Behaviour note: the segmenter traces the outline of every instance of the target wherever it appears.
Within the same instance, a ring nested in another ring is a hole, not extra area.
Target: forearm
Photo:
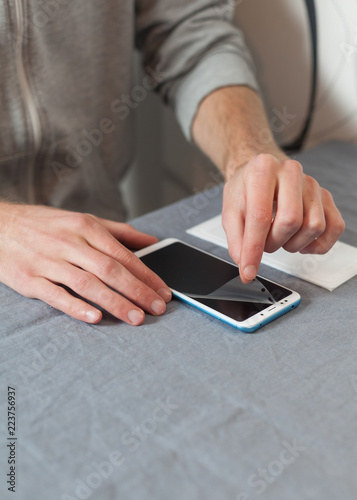
[[[202,102],[195,118],[192,131],[195,142],[202,150],[224,174],[228,181],[237,169],[248,162],[252,158],[261,153],[269,153],[280,159],[286,158],[286,156],[277,145],[271,132],[262,101],[257,93],[248,87],[244,86],[233,86],[220,89],[207,96]]]
[[[226,182],[223,194],[222,221],[227,237],[229,251],[232,258],[239,266],[241,279],[246,283],[255,278],[264,251],[273,252],[282,247],[289,252],[316,253],[325,253],[331,248],[344,230],[344,222],[333,201],[331,194],[320,187],[316,180],[304,174],[301,166],[298,162],[289,160],[274,141],[262,103],[258,95],[247,87],[239,86],[221,89],[211,94],[201,103],[193,125],[193,137],[197,144],[225,175]],[[274,201],[276,205],[275,218],[273,213]]]

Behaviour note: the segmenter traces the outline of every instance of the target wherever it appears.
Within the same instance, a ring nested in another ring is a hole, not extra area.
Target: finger
[[[239,268],[240,260],[240,254],[242,245],[244,230],[244,210],[239,197],[237,198],[230,195],[230,187],[227,183],[224,189],[222,213],[222,225],[226,234],[228,245],[229,254],[232,259],[237,265]]]
[[[32,285],[31,294],[27,295],[27,296],[41,300],[58,310],[78,320],[94,324],[99,322],[102,317],[102,312],[88,304],[84,301],[73,296],[61,287],[42,277],[38,277],[32,281]]]
[[[255,168],[251,169],[247,178],[245,187],[246,193],[246,211],[243,241],[240,264],[240,273],[243,283],[247,283],[256,277],[266,243],[266,239],[271,227],[276,179],[273,169],[275,160],[266,164],[264,162],[256,163]]]
[[[340,213],[335,204],[332,196],[330,192],[322,188],[321,193],[322,204],[324,208],[324,212],[326,224],[326,229],[319,237],[300,251],[300,253],[305,254],[309,253],[316,254],[326,254],[333,246],[343,233],[345,229],[345,223]]]
[[[66,286],[85,299],[95,303],[117,318],[127,323],[134,325],[138,325],[143,322],[145,315],[143,311],[139,308],[120,295],[112,291],[92,275],[67,264],[60,265],[61,278],[60,283]],[[41,280],[41,287],[34,287],[34,291],[39,299],[75,318],[91,323],[96,323],[101,320],[102,313],[84,301],[74,297],[60,286],[58,284],[58,270],[54,264],[48,274],[49,278],[38,277],[36,281]],[[56,276],[53,283],[50,276]]]
[[[104,257],[106,267],[101,267],[98,273],[98,266],[91,269],[93,259],[85,266],[85,270],[64,262],[60,263],[56,262],[45,263],[46,277],[52,281],[58,281],[60,276],[60,283],[65,285],[84,298],[99,305],[116,317],[124,321],[128,321],[128,313],[133,309],[141,308],[154,315],[160,315],[164,313],[166,309],[166,302],[150,288],[133,276],[127,269],[108,257]],[[118,291],[121,295],[112,290],[111,288]]]
[[[284,245],[299,231],[303,221],[303,182],[302,167],[298,162],[292,161],[286,161],[283,168],[279,173],[277,180],[276,193],[276,213],[266,240],[265,251],[270,252],[274,252]]]
[[[145,247],[155,243],[159,240],[155,237],[147,234],[137,230],[128,224],[124,223],[119,223],[117,222],[99,218],[100,217],[95,217],[97,221],[101,223],[115,238],[128,248],[137,250]]]
[[[144,284],[162,298],[165,302],[169,302],[172,298],[172,294],[171,291],[162,279],[152,271],[135,255],[123,246],[118,247],[118,243],[116,241],[110,251],[113,257],[109,257],[115,262],[108,263],[110,273],[112,268],[117,269],[117,267],[113,264],[118,263],[126,268],[128,272],[140,282]],[[101,262],[99,263],[99,267],[104,267],[105,274],[108,274],[106,267],[106,260],[100,258]]]
[[[171,291],[160,277],[152,271],[136,256],[123,245],[100,223],[93,217],[86,216],[78,219],[76,223],[78,227],[74,228],[85,236],[85,240],[72,241],[72,249],[66,248],[66,252],[62,256],[63,260],[69,261],[78,266],[86,269],[101,279],[112,272],[113,263],[108,263],[107,259],[101,258],[102,254],[109,257],[126,268],[134,276],[149,287],[166,302],[170,301],[172,297]],[[98,251],[96,253],[90,252],[90,249]],[[117,289],[118,282],[114,288]],[[85,241],[86,245],[82,245]]]
[[[316,180],[306,175],[304,179],[303,196],[303,220],[300,228],[284,246],[284,249],[290,252],[295,252],[299,251],[311,243],[325,231],[326,225],[324,210],[321,198],[321,189]]]

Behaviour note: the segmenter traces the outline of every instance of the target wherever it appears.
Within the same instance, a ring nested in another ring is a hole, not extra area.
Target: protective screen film
[[[157,250],[142,257],[141,260],[151,269],[162,278],[169,287],[209,307],[238,321],[243,321],[290,295],[290,291],[286,289],[259,277],[246,286],[240,280],[237,267],[184,244],[177,242]]]

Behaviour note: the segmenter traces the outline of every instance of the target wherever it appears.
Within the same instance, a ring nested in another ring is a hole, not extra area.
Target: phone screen
[[[237,267],[182,243],[176,242],[141,257],[146,266],[151,269],[162,278],[169,287],[181,293],[191,292],[198,295],[207,295],[213,291],[218,289],[234,278],[240,275]],[[201,298],[195,300],[239,322],[244,321],[274,304],[269,305],[242,301]],[[259,277],[259,281],[263,284],[277,302],[287,298],[292,292],[281,286]]]

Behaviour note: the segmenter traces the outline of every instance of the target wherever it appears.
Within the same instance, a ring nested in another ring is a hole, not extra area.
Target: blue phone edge
[[[179,296],[172,290],[173,295],[180,300],[195,308],[204,313],[214,317],[219,320],[245,333],[253,333],[262,327],[271,322],[295,308],[300,304],[301,300],[300,296],[296,301],[287,305],[287,307],[274,313],[273,315],[264,319],[258,323],[254,326],[250,327],[239,327],[233,319],[231,323],[231,321],[224,319],[216,314],[212,308],[209,312],[202,308],[197,304],[193,303],[189,300],[181,296]]]

